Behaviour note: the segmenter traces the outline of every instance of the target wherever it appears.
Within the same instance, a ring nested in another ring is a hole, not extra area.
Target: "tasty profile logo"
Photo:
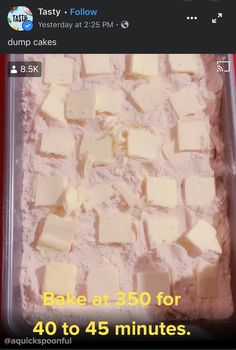
[[[16,30],[17,31],[28,31],[32,30],[33,26],[33,15],[30,9],[24,6],[13,6],[9,12],[7,17],[8,23],[12,29]]]

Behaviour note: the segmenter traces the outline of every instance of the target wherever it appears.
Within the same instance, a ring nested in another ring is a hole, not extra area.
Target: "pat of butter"
[[[169,54],[168,57],[170,65],[172,71],[176,73],[184,73],[195,74],[199,73],[201,66],[200,62],[201,63],[199,55],[195,54]]]
[[[74,187],[70,185],[67,189],[64,195],[64,200],[63,205],[65,210],[67,214],[70,214],[75,211],[78,211],[80,208],[81,203],[80,203],[79,199],[79,195],[78,190]]]
[[[157,108],[160,103],[161,95],[160,83],[151,81],[151,82],[141,84],[136,87],[132,90],[131,95],[134,101],[140,110],[145,113],[151,112]]]
[[[62,295],[66,296],[67,292],[73,295],[75,294],[76,274],[76,267],[74,264],[70,264],[58,262],[51,261],[45,265],[45,271],[44,275],[42,288],[42,292],[50,292],[56,295]]]
[[[37,175],[36,184],[35,206],[60,206],[62,203],[62,197],[68,185],[68,183],[67,176],[45,176]]]
[[[139,129],[132,129],[128,131],[127,150],[128,156],[133,157],[138,157],[153,160],[156,158],[157,154],[158,147],[160,147],[162,140],[161,136],[158,134],[153,134],[147,131]]]
[[[213,201],[214,200],[216,195],[215,178],[213,177],[209,177],[193,175],[188,177],[187,177],[184,182],[184,193],[186,205],[200,207],[211,206]]]
[[[200,298],[217,298],[218,296],[218,264],[214,264],[207,262],[203,262],[197,266],[197,288],[198,296],[200,296]]]
[[[175,208],[177,205],[177,186],[176,181],[165,176],[156,177],[152,177],[148,176],[146,179],[146,196],[147,200],[150,204],[151,205],[164,207],[171,208]]]
[[[98,113],[102,113],[117,114],[119,113],[121,109],[122,99],[121,90],[116,90],[105,89],[101,90],[98,90],[96,94],[96,110]]]
[[[95,115],[95,113],[96,95],[94,91],[84,90],[74,90],[70,91],[67,97],[66,104],[66,119],[74,121],[82,121],[87,120],[94,119]]]
[[[210,126],[208,122],[204,121],[185,121],[181,122],[178,122],[177,130],[178,138],[178,146],[180,151],[198,151],[209,150],[210,148],[211,143],[210,136]]]
[[[207,252],[210,251],[220,254],[222,253],[221,247],[218,241],[216,231],[214,227],[204,220],[200,218],[197,222],[188,232],[184,237],[185,241],[184,244],[186,248],[190,255],[196,256]]]
[[[180,167],[184,164],[185,164],[189,161],[191,157],[191,153],[189,152],[178,152],[176,148],[176,142],[177,141],[173,140],[169,142],[164,144],[162,148],[163,153],[166,158],[170,163],[173,167]]]
[[[112,158],[112,138],[109,136],[102,137],[98,134],[87,134],[83,136],[80,149],[80,154],[87,154],[92,160],[95,165],[105,165],[110,163]]]
[[[44,64],[44,82],[47,84],[71,84],[73,81],[73,73],[74,61],[72,58],[66,57],[61,57],[59,54],[58,56],[48,57],[45,58]]]
[[[124,182],[118,182],[113,184],[113,188],[117,191],[120,196],[125,200],[129,207],[131,207],[140,206],[141,204],[140,196],[136,193],[134,193],[128,185]]]
[[[201,113],[204,109],[205,108],[205,104],[200,94],[199,88],[194,84],[190,84],[177,91],[178,92],[173,92],[171,96],[170,97],[170,101],[176,113],[180,118],[185,116],[188,115]]]
[[[78,187],[78,192],[79,200],[81,204],[81,205],[88,201],[90,198],[89,190],[88,189],[85,185],[81,184]]]
[[[108,54],[83,54],[83,62],[86,76],[87,75],[93,75],[106,74],[110,74],[114,72],[114,68],[110,60],[110,55]]]
[[[88,273],[87,280],[87,297],[89,302],[93,301],[94,296],[104,296],[105,293],[109,296],[109,300],[117,300],[116,293],[120,291],[118,278],[118,274],[116,269],[112,267],[101,267],[99,268],[95,268],[91,269]]]
[[[86,210],[86,211],[91,210],[95,208],[102,203],[103,203],[109,200],[114,194],[114,192],[110,184],[98,184],[93,186],[88,190],[88,195],[89,199],[86,201],[83,204]]]
[[[68,90],[62,86],[58,86],[54,85],[50,89],[48,94],[44,100],[42,105],[41,108],[41,112],[46,116],[54,120],[57,120],[61,122],[65,122],[65,101]]]
[[[118,212],[107,212],[109,213],[99,212],[99,243],[103,244],[108,243],[116,243],[121,244],[130,243],[135,241],[135,234],[132,230],[132,223],[130,215],[128,213]]]
[[[75,151],[75,142],[74,137],[72,133],[69,129],[49,128],[47,131],[43,132],[41,141],[40,150],[42,152],[48,154],[52,154],[61,156],[65,157],[69,155],[73,152]]]
[[[38,242],[38,247],[46,247],[54,249],[61,251],[69,252],[78,226],[77,222],[70,220],[66,218],[62,218],[53,214],[49,214],[44,224],[42,232]]]
[[[144,292],[148,292],[151,296],[151,304],[155,304],[157,300],[156,297],[159,292],[163,292],[165,296],[166,295],[170,295],[170,288],[171,280],[168,271],[154,271],[152,272],[139,272],[136,274],[137,282],[137,291],[139,295]]]
[[[140,78],[144,78],[157,77],[159,69],[158,68],[158,55],[156,54],[132,54],[129,58],[128,72],[127,73],[132,76],[135,77]]]
[[[167,217],[161,218],[150,217],[146,220],[147,230],[149,239],[150,247],[155,249],[157,245],[162,244],[169,244],[174,242],[179,238],[180,234],[180,232],[178,222],[176,218],[171,216]]]

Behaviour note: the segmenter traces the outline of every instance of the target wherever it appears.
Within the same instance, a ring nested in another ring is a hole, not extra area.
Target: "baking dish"
[[[3,283],[4,287],[3,300],[5,325],[15,334],[32,333],[31,327],[27,326],[25,321],[22,316],[19,280],[22,249],[22,232],[20,202],[20,196],[22,185],[22,165],[23,145],[22,141],[23,127],[23,121],[21,107],[21,97],[20,93],[23,82],[23,78],[8,78],[8,90],[7,97],[8,111],[6,119],[6,147],[7,153],[5,165],[5,185],[4,208],[4,249],[3,272]],[[232,289],[235,300],[236,298],[236,280],[233,279],[236,274],[236,239],[234,233],[236,225],[236,200],[234,194],[236,190],[236,97],[232,55],[227,56],[219,56],[220,59],[228,59],[231,64],[231,72],[224,74],[224,83],[222,96],[221,111],[226,154],[226,175],[225,179],[227,183],[229,207],[229,218],[231,229],[231,245],[232,249],[231,260]],[[207,337],[211,339],[218,337],[221,331],[225,333],[227,329],[230,333],[233,328],[236,316],[232,316],[230,319],[218,322],[206,321],[190,322],[197,329],[193,331],[193,337],[199,339]],[[20,55],[9,55],[9,61],[23,60]]]

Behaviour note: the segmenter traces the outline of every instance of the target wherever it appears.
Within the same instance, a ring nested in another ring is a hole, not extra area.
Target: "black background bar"
[[[231,53],[236,52],[235,28],[236,0],[108,0],[67,0],[63,1],[55,0],[25,0],[21,2],[5,0],[1,2],[0,23],[0,53],[7,53],[102,53],[181,53],[219,53]],[[7,24],[7,14],[11,6],[27,6],[32,10],[34,17],[34,28],[30,31],[15,31]],[[39,28],[38,22],[51,23],[59,23],[64,22],[73,24],[73,29],[47,28]],[[81,9],[97,9],[97,16],[82,15],[78,16],[69,15],[70,8]],[[62,15],[58,17],[54,16],[40,16],[38,8],[51,9],[61,9]],[[121,21],[128,21],[129,27],[125,28],[126,24],[122,26]],[[105,23],[113,23],[113,28],[105,27]],[[74,28],[75,23],[81,23],[82,28]],[[198,17],[192,21],[191,17]],[[218,17],[220,12],[223,17]]]

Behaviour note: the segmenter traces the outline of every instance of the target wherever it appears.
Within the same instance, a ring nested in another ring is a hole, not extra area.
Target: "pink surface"
[[[5,74],[4,70],[5,66],[5,55],[0,55],[0,113],[2,120],[2,125],[4,124],[5,108]],[[4,129],[5,128],[1,127],[0,148],[0,162],[2,166],[1,167],[0,181],[1,181],[0,191],[1,205],[1,210],[2,208],[2,201],[3,199],[2,195],[3,183],[3,173],[4,169],[3,165],[4,153],[4,144],[3,139]],[[235,69],[236,72],[236,55],[234,55]],[[1,292],[1,287],[0,289],[0,294]],[[1,241],[1,236],[0,239]]]
[[[221,176],[224,171],[222,160],[223,143],[218,132],[221,79],[216,71],[213,54],[204,58],[208,74],[202,78],[201,67],[199,76],[194,79],[207,105],[207,117],[203,114],[194,117],[203,120],[209,117],[211,122],[211,135],[217,151],[217,158],[207,153],[192,153],[189,162],[178,167],[173,167],[165,158],[160,149],[154,162],[142,161],[130,158],[125,168],[121,160],[125,153],[125,145],[117,144],[118,153],[114,158],[111,167],[88,168],[86,178],[83,177],[83,164],[76,153],[67,158],[44,157],[37,151],[41,133],[53,125],[63,129],[61,124],[50,121],[40,115],[39,108],[48,90],[48,86],[37,80],[27,79],[23,93],[23,103],[25,128],[24,141],[24,189],[22,199],[24,242],[24,251],[22,264],[21,285],[23,299],[24,315],[28,320],[37,319],[39,314],[41,318],[52,318],[52,314],[59,319],[66,309],[54,308],[46,309],[41,307],[42,299],[40,294],[41,270],[47,261],[54,260],[74,263],[77,267],[77,277],[76,288],[79,293],[86,293],[86,275],[92,267],[112,266],[118,270],[120,289],[124,291],[133,290],[135,285],[135,273],[139,271],[152,271],[158,269],[168,269],[172,277],[174,294],[182,295],[183,299],[179,307],[173,308],[171,318],[182,318],[183,314],[192,319],[204,318],[215,319],[228,317],[232,312],[232,300],[230,287],[229,256],[229,230],[226,218],[226,195]],[[51,210],[47,208],[34,208],[35,176],[38,172],[45,175],[66,174],[73,186],[84,181],[88,187],[96,183],[123,181],[143,200],[143,208],[128,208],[116,197],[98,208],[107,212],[111,210],[127,210],[134,219],[138,240],[130,245],[119,246],[98,244],[96,239],[98,219],[96,211],[83,212],[81,216],[75,218],[79,223],[79,228],[69,254],[47,249],[38,250],[35,246],[42,222]],[[130,127],[144,127],[154,133],[161,133],[165,144],[171,139],[170,130],[176,126],[176,116],[168,101],[171,92],[191,82],[191,77],[187,74],[174,75],[169,73],[166,63],[166,55],[160,55],[160,76],[162,95],[159,106],[156,110],[145,116],[137,111],[127,96],[140,81],[124,78],[125,66],[125,55],[112,55],[112,62],[115,68],[115,74],[111,76],[80,78],[81,66],[81,55],[69,55],[75,59],[74,82],[72,88],[95,89],[99,87],[121,88],[123,92],[123,103],[122,112],[111,123],[112,117],[100,115],[94,121],[83,124],[68,124],[74,135],[78,149],[81,136],[89,131],[106,133],[113,123],[118,122],[118,126],[112,134],[114,138],[128,131]],[[201,260],[218,261],[218,256],[210,252],[198,258],[191,258],[180,244],[164,245],[153,250],[148,248],[143,222],[148,214],[161,216],[167,213],[175,215],[179,220],[181,232],[185,232],[196,222],[197,218],[203,218],[212,223],[218,231],[218,238],[223,248],[223,254],[220,260],[219,287],[219,296],[215,299],[200,299],[196,293],[196,280],[194,272],[196,266]],[[197,173],[217,177],[217,197],[210,208],[202,209],[186,208],[181,198],[180,188],[185,177]],[[143,192],[143,181],[147,172],[150,176],[165,175],[177,180],[179,191],[179,203],[176,209],[166,211],[146,205]],[[95,309],[87,305],[82,314],[78,308],[68,309],[66,313],[67,320],[80,315],[80,319],[88,320],[92,317],[99,319],[106,314],[113,321],[117,319],[156,319],[164,316],[169,317],[163,309],[136,307],[118,309],[113,304],[111,307]],[[26,54],[27,59],[41,59],[42,57]]]

